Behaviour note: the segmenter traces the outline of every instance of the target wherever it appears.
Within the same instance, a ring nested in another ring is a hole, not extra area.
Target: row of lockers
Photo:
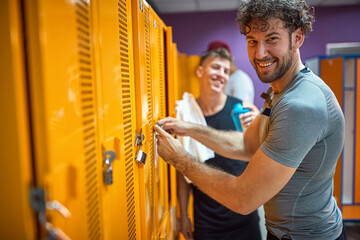
[[[313,72],[321,77],[330,87],[336,96],[339,103],[343,110],[345,118],[345,142],[343,151],[338,161],[334,178],[334,195],[341,210],[345,221],[360,221],[360,130],[359,126],[360,112],[360,56],[356,55],[337,55],[335,56],[323,56],[310,59],[305,62],[311,68]]]
[[[173,239],[177,236],[176,211],[176,171],[157,156],[153,127],[158,119],[174,114],[175,101],[186,91],[196,93],[199,85],[192,77],[192,69],[198,58],[178,53],[176,45],[172,40],[172,29],[162,21],[145,0],[55,0],[51,1],[41,0],[26,1],[16,0],[7,0],[0,3],[1,55],[1,138],[2,166],[0,171],[2,199],[1,206],[0,236],[4,239],[42,239],[59,234],[74,239]]]

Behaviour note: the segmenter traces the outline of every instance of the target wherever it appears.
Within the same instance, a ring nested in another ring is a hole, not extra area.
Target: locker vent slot
[[[159,64],[160,74],[159,78],[160,86],[160,94],[159,98],[160,102],[159,105],[160,109],[159,113],[162,118],[165,117],[165,110],[166,112],[165,105],[165,100],[166,102],[165,95],[165,71],[164,56],[164,41],[162,29],[159,23],[159,28],[157,36],[158,40],[159,52]]]
[[[152,92],[151,69],[151,64],[150,57],[151,59],[150,44],[150,26],[149,8],[144,8],[145,16],[145,48],[146,48],[145,52],[146,56],[145,60],[146,76],[146,91],[148,103],[148,112],[147,119],[152,130],[153,124]],[[154,150],[153,146],[154,146],[153,140],[154,136],[152,131],[150,131],[149,147],[148,152],[147,161],[151,161],[150,166],[150,178],[149,176],[150,184],[150,189],[148,189],[150,194],[150,204],[154,206],[154,190],[153,188],[154,184],[153,179],[154,181]]]
[[[124,132],[125,165],[126,176],[127,212],[128,235],[128,239],[136,239],[135,205],[134,184],[134,172],[133,165],[134,161],[133,146],[133,129],[131,101],[131,88],[129,49],[129,43],[128,34],[129,36],[127,17],[127,0],[118,0],[119,31],[121,72],[122,86],[122,100]]]
[[[82,0],[78,0],[75,5],[77,29],[78,51],[78,61],[80,77],[82,106],[83,135],[85,159],[85,172],[87,215],[88,239],[101,239],[100,211],[99,206],[100,205],[97,167],[96,158],[97,160],[96,147],[96,138],[95,117],[94,113],[95,109],[94,100],[94,84],[93,73],[92,52],[90,28],[90,7],[87,1]]]

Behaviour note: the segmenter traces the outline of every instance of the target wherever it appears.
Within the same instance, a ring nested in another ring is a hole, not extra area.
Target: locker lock
[[[104,181],[106,185],[111,185],[113,182],[113,169],[111,165],[111,164],[115,159],[116,155],[115,151],[111,150],[104,152],[104,162],[106,166],[105,165],[104,176]]]
[[[147,157],[146,153],[144,153],[141,149],[143,142],[145,139],[145,138],[144,134],[136,134],[136,139],[135,146],[138,146],[139,144],[139,148],[136,158],[135,157],[136,162],[143,164],[145,164],[146,160],[146,155]]]

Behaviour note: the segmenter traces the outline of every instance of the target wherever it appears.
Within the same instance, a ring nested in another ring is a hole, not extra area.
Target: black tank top
[[[243,215],[236,213],[212,199],[202,192],[195,186],[193,186],[194,204],[194,211],[195,239],[209,239],[254,240],[261,240],[261,237],[259,227],[259,218],[256,210],[248,215]],[[228,95],[224,108],[216,114],[205,117],[208,126],[221,130],[235,130],[235,126],[231,117],[231,112],[234,105],[242,101]],[[215,157],[206,161],[205,164],[215,167],[233,175],[237,176],[241,175],[247,166],[247,162],[238,160],[229,159],[215,153]]]

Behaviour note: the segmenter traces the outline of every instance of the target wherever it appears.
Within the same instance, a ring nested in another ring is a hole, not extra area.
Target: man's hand
[[[169,134],[160,127],[156,125],[155,124],[154,129],[157,133],[156,137],[157,139],[157,150],[159,155],[168,163],[172,165],[177,169],[182,172],[186,169],[186,164],[190,159],[191,161],[191,156],[186,152],[180,142],[176,139],[175,139]]]
[[[242,125],[244,129],[245,130],[246,130],[248,126],[249,126],[259,113],[259,112],[258,108],[254,105],[250,103],[246,102],[243,102],[243,107],[251,110],[252,111],[242,114],[240,114],[240,120]]]
[[[188,136],[192,124],[184,121],[178,120],[174,118],[170,117],[166,117],[166,118],[159,120],[158,123],[162,128],[162,129],[166,131],[170,134],[173,134],[179,136]]]
[[[181,228],[180,230],[183,235],[185,239],[193,239],[193,235],[192,231],[191,222],[189,218],[187,217],[189,216],[181,216],[181,222],[180,226]]]

